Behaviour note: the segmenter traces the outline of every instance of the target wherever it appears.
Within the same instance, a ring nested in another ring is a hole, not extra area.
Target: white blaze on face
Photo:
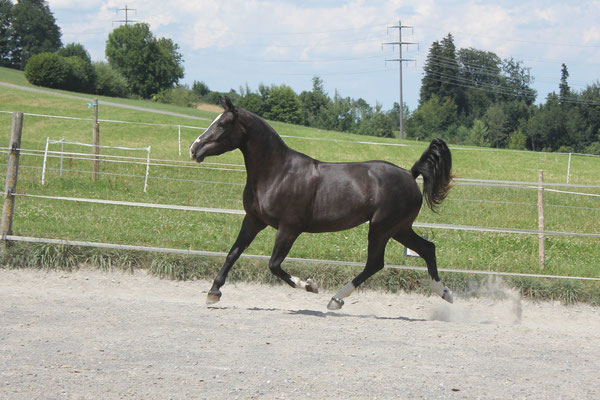
[[[204,134],[209,131],[212,126],[220,119],[223,114],[224,113],[221,113],[213,120],[209,126],[192,144],[189,149],[190,157],[192,157],[193,159],[192,153],[191,151],[195,144],[200,141],[200,140]]]

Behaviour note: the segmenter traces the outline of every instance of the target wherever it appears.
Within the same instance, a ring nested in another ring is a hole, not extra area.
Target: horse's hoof
[[[334,297],[332,297],[327,307],[328,310],[337,310],[341,309],[344,304],[344,301],[341,299]]]
[[[214,304],[220,301],[221,295],[222,295],[221,292],[209,292],[207,296],[206,303],[208,305]]]
[[[451,291],[447,288],[444,288],[441,298],[445,300],[450,303],[453,303],[453,295]]]
[[[318,293],[318,286],[316,282],[315,282],[311,279],[307,279],[306,282],[306,291],[309,292],[314,293]]]

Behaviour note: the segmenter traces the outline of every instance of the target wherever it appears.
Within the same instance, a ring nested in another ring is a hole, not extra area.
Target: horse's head
[[[191,158],[199,163],[203,161],[205,157],[219,155],[232,150],[239,148],[243,141],[244,129],[238,118],[238,110],[227,96],[221,99],[221,103],[225,111],[217,116],[203,134],[202,134],[190,145],[189,152]]]

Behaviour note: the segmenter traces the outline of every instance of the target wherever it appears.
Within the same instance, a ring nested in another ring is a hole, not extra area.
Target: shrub
[[[185,87],[181,86],[176,86],[178,87],[161,90],[157,95],[153,96],[153,100],[162,103],[167,104],[171,104],[179,106],[188,107],[192,106],[194,101],[192,92]]]
[[[93,66],[96,76],[96,94],[114,97],[126,97],[129,93],[127,81],[123,75],[113,69],[108,63],[102,62],[95,62]]]
[[[56,53],[63,57],[69,57],[76,56],[80,58],[90,64],[92,63],[91,58],[88,51],[84,47],[84,46],[78,43],[70,43],[59,49]]]
[[[92,65],[85,60],[77,56],[67,57],[63,57],[54,53],[41,53],[30,57],[25,68],[25,75],[28,81],[35,85],[58,89],[62,89],[80,92],[93,92],[95,88],[96,75]]]
[[[508,148],[510,149],[517,150],[526,150],[526,144],[527,138],[525,134],[520,130],[514,130],[509,136]]]
[[[589,154],[600,155],[600,142],[594,142],[585,148],[585,152]]]
[[[26,65],[24,72],[25,76],[30,83],[38,86],[42,86],[52,88],[65,89],[73,75],[72,66],[65,58],[53,53],[46,52],[31,56]]]
[[[71,64],[72,70],[72,77],[67,84],[66,89],[78,92],[94,93],[96,88],[96,73],[91,63],[77,56],[71,56],[65,58],[68,63]]]

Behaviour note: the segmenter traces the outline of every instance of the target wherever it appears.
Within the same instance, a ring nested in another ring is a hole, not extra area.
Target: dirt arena
[[[0,270],[0,398],[5,399],[390,399],[591,399],[600,397],[600,309],[584,305],[566,307],[558,304],[526,302],[500,285],[489,285],[476,300],[457,297],[453,306],[438,298],[416,295],[355,292],[340,312],[328,312],[326,306],[332,293],[309,294],[281,286],[229,284],[224,287],[222,301],[212,308],[204,304],[208,281],[178,282],[157,279],[139,271],[132,275],[84,269],[73,273],[49,273],[26,270]]]

